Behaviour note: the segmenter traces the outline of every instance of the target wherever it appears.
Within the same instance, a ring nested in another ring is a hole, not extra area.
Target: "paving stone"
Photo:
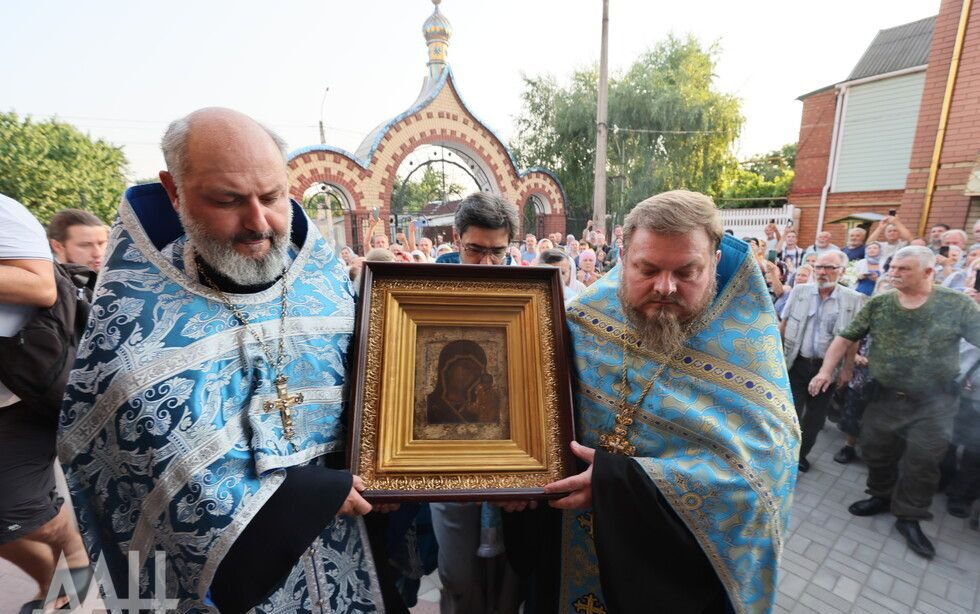
[[[836,540],[832,549],[846,555],[852,555],[856,550],[859,544],[854,540],[847,537],[841,537]]]
[[[812,577],[811,582],[816,585],[826,590],[832,591],[840,578],[840,573],[830,569],[825,566],[819,569],[816,574]]]
[[[804,551],[804,556],[811,561],[819,564],[825,559],[830,551],[830,547],[819,543],[813,543]]]
[[[881,570],[876,570],[871,571],[867,582],[868,586],[884,594],[888,594],[890,592],[895,580],[895,578]]]
[[[869,574],[858,571],[835,560],[828,559],[823,566],[833,572],[837,573],[841,576],[849,578],[862,585],[867,581],[868,575]]]
[[[928,571],[923,577],[923,581],[920,587],[921,590],[926,590],[938,596],[945,596],[949,584],[949,580]]]
[[[921,570],[911,566],[903,560],[883,554],[881,554],[875,564],[875,567],[900,579],[917,586],[921,579]]]
[[[924,603],[928,604],[937,608],[944,612],[944,614],[971,614],[971,610],[962,607],[958,604],[925,591],[920,591],[917,605]]]
[[[803,554],[808,546],[810,545],[811,541],[798,533],[791,536],[785,543],[785,548],[790,551],[795,552],[799,554]]]
[[[808,583],[804,578],[793,573],[786,573],[779,579],[778,586],[778,591],[785,594],[789,597],[795,600],[801,596]]]
[[[980,573],[975,569],[970,570],[940,562],[934,562],[929,565],[929,571],[935,573],[955,582],[968,586],[976,587],[980,578]]]
[[[872,565],[877,559],[878,555],[878,551],[864,544],[859,544],[857,548],[853,554],[853,558],[867,565]]]
[[[866,596],[873,601],[887,608],[894,614],[911,613],[911,605],[904,604],[886,595],[872,589],[867,588],[862,591],[862,596]]]
[[[841,597],[814,584],[809,584],[798,602],[821,612],[846,612],[851,608],[852,602],[841,598]]]
[[[856,603],[856,610],[870,614],[893,614],[895,613],[886,606],[882,605],[877,602],[872,600],[862,592]]]
[[[901,580],[896,579],[891,589],[887,594],[896,600],[907,605],[912,606],[916,603],[918,591],[917,587]]]
[[[842,564],[865,574],[870,573],[872,567],[855,558],[846,556],[838,552],[831,552],[828,557],[830,560],[834,560]]]
[[[951,582],[946,593],[946,598],[950,601],[966,608],[972,610],[976,597],[976,589],[964,586],[955,582]],[[976,573],[980,573],[979,568]]]
[[[849,602],[853,604],[861,590],[861,584],[847,577],[840,577],[835,587],[832,589],[834,594],[839,596]]]
[[[802,555],[789,551],[783,551],[783,560],[785,561],[794,563],[810,572],[815,572],[819,566],[818,564]]]

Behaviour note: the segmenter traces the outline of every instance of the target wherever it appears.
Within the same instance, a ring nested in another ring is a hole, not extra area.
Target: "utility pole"
[[[609,0],[602,0],[602,26],[596,127],[597,131],[596,152],[594,174],[593,211],[594,229],[601,229],[605,234],[606,202],[606,183],[607,147],[608,133],[607,129],[608,115],[608,17]]]
[[[329,86],[325,88],[321,104],[319,126],[321,144],[326,144],[325,135],[325,127],[323,119],[324,115],[324,107],[326,98],[329,91]]]

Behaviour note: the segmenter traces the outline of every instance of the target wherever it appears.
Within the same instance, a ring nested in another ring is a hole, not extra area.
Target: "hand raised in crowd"
[[[366,514],[372,510],[372,505],[365,500],[360,494],[367,487],[359,476],[354,475],[351,489],[346,499],[336,515],[345,516],[360,516]]]
[[[584,509],[591,506],[592,496],[592,477],[595,449],[587,447],[574,441],[570,443],[573,455],[590,464],[584,472],[549,484],[544,487],[545,493],[558,493],[567,492],[568,496],[548,502],[551,506],[560,509]]]

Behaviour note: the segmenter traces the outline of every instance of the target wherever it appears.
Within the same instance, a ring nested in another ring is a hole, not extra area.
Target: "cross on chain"
[[[576,600],[573,605],[575,611],[581,614],[606,614],[606,611],[601,602],[596,597],[594,594],[590,593]]]
[[[262,408],[267,412],[278,410],[280,413],[284,431],[285,439],[292,440],[295,435],[294,424],[292,414],[292,408],[304,402],[304,397],[302,393],[290,395],[287,388],[288,382],[287,376],[279,375],[274,381],[278,398],[275,400],[265,401]]]

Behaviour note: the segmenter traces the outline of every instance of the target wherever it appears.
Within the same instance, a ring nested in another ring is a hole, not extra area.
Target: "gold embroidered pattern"
[[[798,420],[791,400],[778,388],[758,375],[713,356],[697,351],[685,346],[669,366],[688,375],[710,382],[747,398],[756,404],[771,408],[773,415],[785,425],[798,433],[799,429]],[[568,318],[586,327],[595,335],[619,345],[623,350],[643,355],[662,364],[668,357],[652,349],[636,346],[637,338],[624,324],[588,307],[580,305],[566,314]]]
[[[779,508],[779,502],[772,492],[771,486],[767,484],[768,474],[757,474],[752,468],[722,442],[716,441],[683,426],[646,412],[642,412],[637,416],[644,424],[669,436],[674,435],[695,444],[700,448],[712,453],[725,462],[731,471],[741,476],[754,490],[769,514],[775,540],[781,548],[783,529]],[[596,402],[608,408],[612,411],[616,410],[616,401],[591,388],[581,386],[579,392]]]
[[[576,520],[580,526],[588,535],[588,536],[594,540],[594,514],[591,512],[586,512],[576,516]]]

